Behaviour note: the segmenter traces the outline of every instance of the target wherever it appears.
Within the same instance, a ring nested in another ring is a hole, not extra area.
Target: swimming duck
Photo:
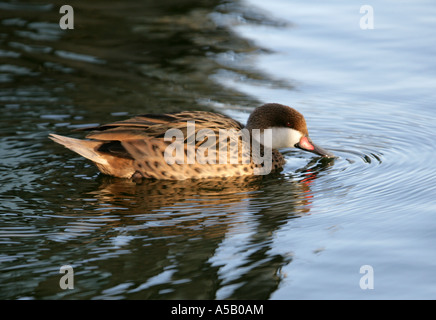
[[[302,114],[290,107],[275,103],[269,103],[256,108],[249,117],[245,127],[239,122],[227,116],[218,113],[202,111],[187,111],[163,114],[150,114],[140,115],[126,120],[84,129],[92,131],[85,137],[89,140],[83,140],[52,134],[50,138],[93,162],[103,174],[124,178],[146,178],[170,180],[240,176],[264,174],[281,169],[285,163],[283,155],[277,149],[293,147],[314,153],[323,157],[333,157],[333,154],[314,144],[309,137],[306,122]],[[267,140],[268,128],[270,136]],[[245,136],[252,137],[245,140]]]

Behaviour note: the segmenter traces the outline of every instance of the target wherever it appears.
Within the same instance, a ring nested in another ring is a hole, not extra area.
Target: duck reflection
[[[275,232],[292,219],[309,213],[311,203],[310,186],[320,172],[329,166],[318,161],[315,165],[309,164],[298,172],[308,177],[300,180],[287,174],[279,173],[266,176],[212,180],[160,181],[143,180],[140,184],[129,180],[101,176],[100,189],[91,193],[101,205],[126,208],[112,227],[122,230],[122,236],[132,239],[123,249],[129,249],[130,253],[119,257],[118,263],[108,265],[104,261],[100,267],[113,274],[123,273],[129,276],[129,286],[123,294],[130,299],[267,299],[277,288],[282,278],[279,270],[292,261],[292,255],[274,254],[272,248]],[[116,276],[109,280],[108,286],[116,286]]]

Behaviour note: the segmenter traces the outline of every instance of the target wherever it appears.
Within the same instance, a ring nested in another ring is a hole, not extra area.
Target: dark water
[[[182,1],[74,2],[74,30],[59,29],[59,9],[65,2],[0,2],[0,299],[285,299],[330,298],[371,299],[436,298],[436,189],[435,182],[436,92],[436,6],[429,1],[380,2],[374,5],[374,30],[362,30],[359,26],[361,3],[346,1]],[[251,109],[265,102],[278,102],[294,106],[306,116],[312,140],[339,156],[333,160],[323,160],[296,150],[282,150],[288,162],[282,172],[258,179],[196,182],[147,182],[143,184],[102,176],[91,163],[46,139],[49,132],[80,137],[84,136],[70,130],[89,124],[111,122],[142,113],[201,109],[221,111],[245,122]],[[74,271],[74,290],[60,288],[60,267],[71,264]],[[360,267],[370,265],[374,273],[374,289],[362,289]]]

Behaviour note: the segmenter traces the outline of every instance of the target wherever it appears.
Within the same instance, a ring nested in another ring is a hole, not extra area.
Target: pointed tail
[[[103,143],[98,141],[83,140],[62,136],[54,134],[50,134],[49,138],[58,143],[73,151],[90,160],[96,163],[103,165],[109,165],[106,159],[102,157],[96,149]]]

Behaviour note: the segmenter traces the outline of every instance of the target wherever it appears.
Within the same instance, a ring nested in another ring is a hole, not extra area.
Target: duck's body
[[[172,180],[252,175],[269,173],[269,171],[281,169],[285,162],[283,157],[277,149],[284,147],[297,147],[326,156],[332,156],[328,152],[312,144],[308,136],[306,124],[303,116],[292,108],[277,104],[267,104],[254,110],[245,127],[237,121],[217,113],[201,111],[192,111],[155,115],[151,114],[138,116],[127,120],[91,128],[92,132],[85,137],[90,140],[82,140],[51,134],[50,138],[94,162],[102,173],[123,178],[150,178]],[[264,139],[253,136],[248,145],[241,132],[251,135],[257,128],[261,136],[270,128],[272,129],[272,140],[256,149],[254,146],[256,141],[263,143]],[[260,163],[259,158],[271,161],[270,166]],[[177,152],[182,152],[182,157],[176,157]],[[269,153],[271,158],[264,157]],[[176,133],[182,136],[182,141]]]

